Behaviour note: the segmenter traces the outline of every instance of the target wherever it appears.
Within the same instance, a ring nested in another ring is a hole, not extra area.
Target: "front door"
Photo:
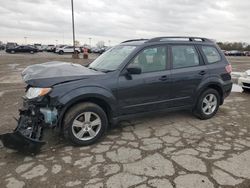
[[[171,85],[171,72],[168,68],[168,55],[166,46],[157,46],[144,49],[132,60],[128,66],[136,66],[141,68],[142,70],[141,74],[127,75],[122,75],[119,77],[118,86],[117,97],[119,101],[119,107],[121,115],[137,113],[158,110],[170,107]]]

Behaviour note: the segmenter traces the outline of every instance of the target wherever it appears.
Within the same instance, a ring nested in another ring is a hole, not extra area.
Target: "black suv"
[[[105,132],[109,126],[114,125],[119,121],[137,115],[150,113],[165,110],[169,111],[183,109],[190,109],[199,119],[208,119],[215,115],[219,107],[230,93],[232,87],[231,74],[231,66],[217,45],[209,39],[194,37],[159,37],[148,40],[142,39],[125,41],[107,51],[86,67],[80,65],[61,62],[52,62],[31,66],[25,69],[22,74],[27,86],[26,96],[24,98],[24,107],[20,111],[20,117],[17,129],[13,131],[15,135],[25,137],[25,140],[40,141],[43,129],[49,127],[60,127],[70,140],[76,145],[88,145],[97,141]]]

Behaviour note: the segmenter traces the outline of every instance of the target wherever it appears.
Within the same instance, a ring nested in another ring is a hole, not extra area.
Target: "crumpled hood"
[[[27,84],[32,86],[35,87],[48,87],[61,83],[66,82],[83,79],[90,77],[88,76],[97,75],[103,74],[105,73],[95,71],[78,64],[69,63],[65,62],[53,61],[52,62],[48,62],[29,66],[23,70],[22,74],[21,74],[23,79]]]

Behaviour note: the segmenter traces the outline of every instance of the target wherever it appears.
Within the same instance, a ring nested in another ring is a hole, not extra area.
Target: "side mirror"
[[[140,67],[136,66],[130,66],[126,68],[128,73],[131,74],[141,74],[142,71]]]

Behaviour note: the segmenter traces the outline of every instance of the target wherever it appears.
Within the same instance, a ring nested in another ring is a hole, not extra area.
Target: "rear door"
[[[168,69],[169,65],[167,47],[165,46],[155,46],[153,47],[149,47],[143,50],[132,60],[128,66],[136,66],[142,68],[142,73],[128,76],[120,75],[118,85],[119,83],[117,95],[118,96],[120,111],[122,115],[127,114],[143,112],[152,111],[170,107],[171,105],[170,95],[171,89],[171,79],[170,81],[171,73]]]
[[[172,78],[173,84],[172,91],[173,107],[178,107],[190,105],[194,104],[194,96],[197,88],[201,82],[209,76],[207,67],[204,62],[198,50],[195,45],[184,44],[182,45],[171,45],[171,60]]]

